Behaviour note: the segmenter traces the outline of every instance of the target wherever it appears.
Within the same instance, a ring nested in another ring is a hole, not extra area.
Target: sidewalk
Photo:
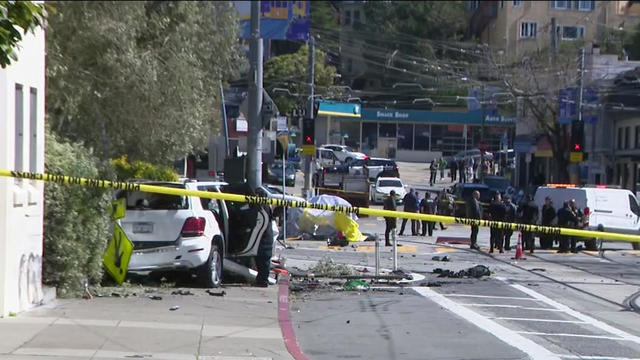
[[[226,296],[211,296],[202,289],[187,289],[195,295],[170,295],[178,288],[159,288],[150,293],[138,293],[131,295],[136,289],[130,289],[128,297],[96,297],[91,300],[74,299],[66,300],[57,300],[55,304],[19,314],[15,317],[0,318],[0,359],[128,359],[137,358],[187,360],[293,359],[286,348],[278,320],[278,286],[263,288],[229,286],[212,292],[225,291]],[[149,298],[154,295],[163,298],[157,301]],[[175,311],[169,309],[179,305]]]

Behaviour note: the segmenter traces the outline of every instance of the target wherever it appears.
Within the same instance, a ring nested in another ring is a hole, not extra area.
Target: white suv
[[[343,163],[348,162],[352,160],[364,159],[369,158],[364,153],[358,152],[353,151],[352,149],[345,145],[325,144],[327,145],[322,145],[322,148],[329,149],[333,151],[335,156],[339,161]]]
[[[132,192],[118,191],[116,197],[126,197],[127,208],[125,217],[118,221],[127,235],[134,245],[134,250],[129,263],[128,271],[135,272],[184,270],[195,272],[200,283],[206,287],[218,287],[222,281],[223,262],[226,257],[237,262],[251,262],[257,253],[261,238],[269,223],[268,213],[262,207],[249,205],[245,203],[235,203],[192,196],[180,196],[141,192]],[[144,184],[179,188],[191,190],[213,191],[217,192],[224,191],[246,194],[246,190],[228,189],[229,185],[221,182],[146,182]]]

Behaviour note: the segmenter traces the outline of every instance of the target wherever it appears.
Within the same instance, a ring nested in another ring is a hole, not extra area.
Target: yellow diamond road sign
[[[113,235],[107,246],[107,247],[103,256],[103,263],[107,271],[114,279],[119,284],[123,283],[125,278],[128,266],[133,250],[133,245],[118,223],[114,223],[114,230]]]

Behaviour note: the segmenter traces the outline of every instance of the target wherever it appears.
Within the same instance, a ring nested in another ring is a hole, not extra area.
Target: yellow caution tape
[[[364,195],[369,195],[368,193],[364,192],[351,191],[347,191],[339,189],[330,188],[320,187],[315,187],[314,189],[322,191],[331,192],[342,193],[346,193]]]
[[[181,196],[191,196],[237,202],[245,202],[251,204],[307,208],[338,212],[350,214],[401,218],[487,227],[552,235],[564,235],[591,238],[600,238],[628,242],[640,242],[640,235],[633,235],[627,234],[545,226],[502,222],[437,215],[384,210],[336,205],[322,204],[314,204],[303,201],[293,201],[281,199],[213,192],[182,189],[137,183],[83,178],[60,175],[24,172],[0,169],[0,176],[52,182],[60,184],[78,185],[93,188],[147,192]]]

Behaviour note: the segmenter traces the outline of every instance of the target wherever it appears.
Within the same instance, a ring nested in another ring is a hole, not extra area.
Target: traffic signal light
[[[574,120],[571,126],[571,137],[570,152],[584,152],[584,122],[580,121]]]
[[[314,145],[315,143],[315,133],[314,120],[310,118],[304,118],[303,121],[302,138],[303,136],[303,145]]]

